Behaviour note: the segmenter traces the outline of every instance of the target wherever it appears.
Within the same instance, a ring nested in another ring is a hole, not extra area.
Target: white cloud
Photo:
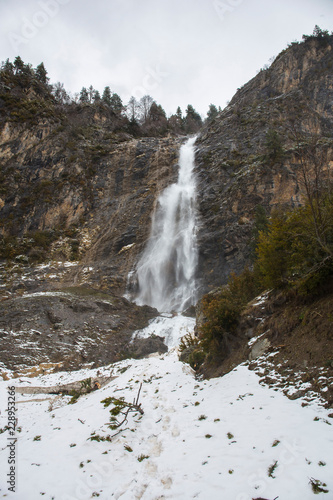
[[[31,62],[34,66],[43,61],[53,81],[61,80],[69,91],[76,92],[83,86],[93,85],[101,91],[107,84],[126,101],[134,91],[144,88],[170,113],[179,105],[184,109],[189,102],[200,112],[205,114],[211,102],[223,106],[236,90],[255,74],[273,55],[277,55],[292,40],[301,38],[303,33],[311,33],[315,24],[319,24],[322,28],[332,30],[333,4],[330,0],[201,0],[104,0],[0,0],[0,22],[1,32],[0,59],[5,60],[8,56],[12,61],[19,53],[25,62]]]

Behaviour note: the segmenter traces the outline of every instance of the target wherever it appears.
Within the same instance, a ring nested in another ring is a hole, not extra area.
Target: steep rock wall
[[[308,141],[316,141],[325,172],[333,167],[333,79],[332,75],[333,59],[333,36],[330,42],[324,46],[316,40],[310,40],[305,43],[292,45],[278,56],[270,68],[261,72],[236,93],[229,105],[212,121],[206,125],[198,139],[196,153],[200,222],[198,234],[200,255],[198,276],[200,280],[201,293],[226,283],[231,271],[240,272],[246,264],[251,263],[251,239],[256,207],[260,205],[265,208],[267,215],[278,205],[296,206],[304,202],[304,187],[299,156],[296,152],[304,138]],[[281,145],[281,155],[273,155],[267,143],[267,133],[272,130],[278,135]]]
[[[22,238],[37,231],[59,231],[60,235],[70,228],[75,228],[77,243],[80,247],[79,255],[84,266],[92,265],[96,274],[92,281],[104,279],[105,284],[122,293],[125,289],[127,275],[136,260],[149,234],[152,211],[159,192],[176,179],[178,155],[182,138],[149,138],[135,139],[124,134],[117,136],[108,133],[107,127],[98,116],[94,116],[88,132],[81,128],[72,130],[46,120],[28,128],[23,124],[5,123],[0,134],[0,162],[1,166],[0,213],[2,235]],[[59,241],[54,245],[59,255],[66,242]],[[75,281],[80,281],[80,271],[75,276]]]
[[[0,214],[2,235],[23,238],[35,231],[59,231],[59,241],[52,243],[51,256],[69,258],[71,245],[78,245],[77,257],[83,267],[76,269],[73,279],[78,285],[91,267],[89,282],[112,288],[115,292],[124,293],[128,274],[136,263],[149,235],[152,211],[160,191],[176,179],[179,148],[184,138],[178,137],[137,139],[117,129],[117,118],[102,111],[96,112],[87,106],[52,117],[46,117],[29,125],[12,121],[0,123]],[[256,207],[261,204],[268,213],[279,204],[293,206],[303,203],[304,188],[294,132],[318,139],[327,170],[332,165],[333,41],[331,36],[326,44],[314,39],[299,44],[294,44],[279,55],[269,69],[261,72],[237,92],[228,106],[213,120],[204,127],[197,141],[196,170],[198,193],[198,228],[200,293],[225,283],[232,270],[239,272],[250,259],[250,244]],[[267,143],[267,132],[272,129],[280,137],[282,154],[273,157]],[[75,241],[67,242],[69,228],[75,228]]]

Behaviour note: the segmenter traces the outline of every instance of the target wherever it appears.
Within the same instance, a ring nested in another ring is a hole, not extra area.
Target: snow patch
[[[178,345],[181,338],[188,333],[192,333],[195,325],[195,319],[193,318],[183,316],[180,314],[174,316],[164,313],[164,314],[153,319],[147,327],[141,330],[136,331],[133,336],[133,339],[142,338],[147,338],[153,335],[163,337],[165,344],[170,350]]]
[[[99,390],[81,396],[75,404],[67,404],[70,398],[45,394],[45,398],[17,395],[17,427],[15,435],[18,464],[17,492],[8,496],[16,500],[34,500],[41,498],[64,500],[79,500],[97,497],[101,500],[118,499],[200,499],[249,500],[260,497],[271,499],[313,500],[313,493],[309,477],[327,484],[327,500],[333,496],[333,461],[332,454],[333,432],[328,410],[311,401],[303,408],[300,400],[290,401],[282,392],[259,383],[259,377],[244,363],[223,377],[209,380],[197,380],[189,366],[179,362],[176,351],[140,360],[129,359],[101,368],[89,368],[69,373],[62,372],[36,377],[30,385],[51,386],[105,374],[116,377]],[[144,415],[131,413],[121,432],[109,439],[114,432],[108,426],[112,405],[106,409],[100,401],[114,397],[129,402],[136,400],[141,382],[140,402]],[[195,320],[176,316],[172,318],[159,317],[146,328],[144,335],[176,330],[179,339],[185,328],[192,328]],[[1,434],[0,459],[0,488],[3,495],[7,492],[8,452],[6,431]],[[3,409],[7,408],[8,386],[28,385],[26,378],[0,381],[0,404]],[[4,429],[8,421],[7,411],[0,413],[0,428]],[[176,345],[176,334],[170,334],[170,344]]]

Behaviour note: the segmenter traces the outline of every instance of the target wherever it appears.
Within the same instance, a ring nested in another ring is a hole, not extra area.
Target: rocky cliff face
[[[260,205],[264,207],[268,216],[272,208],[282,205],[294,206],[303,203],[304,187],[301,164],[305,164],[310,174],[311,167],[306,149],[307,145],[315,143],[316,155],[321,158],[321,169],[327,172],[333,165],[333,79],[332,75],[333,59],[333,40],[332,36],[325,45],[314,39],[301,44],[294,44],[279,55],[270,68],[261,72],[236,93],[229,105],[203,130],[197,142],[197,170],[200,218],[202,222],[199,228],[200,263],[199,270],[202,291],[224,284],[232,270],[239,272],[250,260],[250,244],[256,207]],[[278,141],[279,151],[275,151],[268,139],[270,133]]]
[[[22,124],[12,117],[2,121],[0,136],[1,187],[0,200],[1,233],[9,238],[9,245],[20,244],[30,261],[38,260],[40,250],[22,238],[33,237],[36,231],[50,231],[54,233],[47,251],[54,257],[79,259],[85,270],[90,267],[90,283],[105,286],[124,294],[128,274],[135,264],[149,234],[151,214],[159,192],[176,179],[178,153],[182,138],[134,138],[120,130],[117,117],[104,111],[85,106],[67,111],[67,115],[53,114]],[[262,205],[268,213],[279,204],[297,205],[301,203],[304,189],[299,168],[300,159],[296,152],[300,140],[316,137],[327,166],[332,163],[333,83],[332,77],[333,41],[331,36],[325,43],[314,38],[300,44],[294,44],[279,55],[269,69],[262,71],[238,91],[228,106],[202,130],[197,142],[197,171],[199,211],[198,230],[200,256],[199,275],[202,292],[225,283],[231,270],[240,271],[249,260],[251,235],[256,206]],[[267,141],[268,131],[275,133],[280,143],[279,155],[274,153]],[[82,281],[82,274],[78,268],[73,278],[77,284]]]
[[[0,247],[3,263],[0,267],[0,295],[3,299],[1,331],[4,335],[25,332],[21,307],[25,303],[31,311],[32,336],[41,333],[49,361],[60,361],[50,351],[54,341],[65,345],[68,339],[59,335],[59,329],[68,331],[74,346],[83,315],[75,316],[76,309],[89,312],[97,318],[86,328],[85,345],[96,341],[95,332],[98,327],[108,346],[120,320],[123,326],[121,343],[115,343],[106,358],[115,359],[125,349],[137,322],[142,326],[156,313],[119,301],[114,309],[97,298],[79,299],[67,287],[88,287],[92,294],[99,292],[121,294],[125,292],[128,274],[133,268],[149,236],[152,214],[159,192],[176,179],[179,148],[184,138],[172,136],[161,138],[134,138],[119,125],[119,118],[110,112],[87,105],[55,111],[48,101],[36,115],[29,106],[29,95],[21,103],[16,97],[14,109],[10,95],[2,93],[0,81]],[[315,39],[293,45],[278,56],[270,68],[263,71],[238,91],[228,106],[202,130],[197,141],[196,166],[198,197],[198,225],[200,294],[225,283],[231,271],[241,271],[250,260],[250,247],[256,207],[260,204],[268,213],[279,205],[295,206],[303,202],[304,188],[301,168],[310,170],[309,149],[320,158],[320,167],[326,176],[333,163],[333,36],[324,43]],[[67,295],[53,300],[64,311],[58,322],[51,319],[55,313],[49,299],[43,298],[37,308],[37,297],[21,302],[20,296],[26,293],[63,291],[66,286]],[[36,268],[37,263],[50,258],[55,262],[72,260],[76,263],[64,271],[51,268],[41,277],[42,267]],[[85,349],[89,355],[78,352],[77,366],[86,361],[104,362],[103,349]],[[16,264],[10,273],[6,267],[7,258]],[[109,314],[114,318],[104,329],[102,323]],[[12,323],[12,314],[18,319]]]
[[[131,344],[132,332],[145,326],[158,312],[151,308],[137,306],[118,296],[125,292],[128,274],[137,260],[149,235],[151,216],[158,193],[177,178],[178,153],[182,138],[135,138],[127,133],[115,131],[117,123],[115,116],[94,112],[88,107],[66,117],[36,119],[33,123],[22,123],[12,119],[2,121],[0,136],[0,213],[1,223],[0,244],[3,257],[7,257],[0,266],[0,327],[1,345],[0,368],[11,369],[23,373],[32,366],[39,365],[41,369],[75,369],[94,362],[97,366],[131,355],[137,357],[166,348],[161,338],[144,339]],[[8,260],[12,262],[9,270],[6,265]]]
[[[181,139],[149,139],[135,140],[116,150],[112,159],[112,174],[105,179],[104,193],[97,202],[94,212],[100,228],[92,246],[86,257],[88,263],[100,262],[103,267],[103,274],[106,274],[104,269],[108,269],[107,273],[110,277],[110,285],[124,292],[125,279],[137,261],[150,234],[151,218],[158,195],[164,188],[176,179],[178,170],[177,163]],[[92,220],[89,225],[95,230],[95,224]]]
[[[24,248],[24,238],[35,237],[50,231],[56,234],[48,251],[54,258],[69,259],[75,246],[75,255],[85,264],[93,266],[96,273],[94,281],[101,279],[118,291],[124,292],[127,275],[136,260],[149,234],[151,215],[158,193],[176,178],[178,154],[181,138],[149,138],[135,139],[123,134],[116,136],[109,131],[102,116],[95,115],[86,119],[85,127],[72,124],[70,128],[46,121],[29,128],[23,125],[7,122],[3,126],[0,137],[0,154],[2,181],[0,200],[1,229],[3,236],[14,239],[10,244],[22,246],[30,262],[39,259],[35,246]],[[76,273],[76,281],[80,279],[80,274]]]

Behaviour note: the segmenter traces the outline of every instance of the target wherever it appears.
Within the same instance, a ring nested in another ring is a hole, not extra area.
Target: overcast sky
[[[294,40],[301,40],[303,34],[311,34],[316,23],[323,29],[333,30],[333,0],[48,0],[0,0],[0,60],[11,59],[20,55],[25,63],[31,63],[34,67],[43,61],[48,72],[51,83],[63,82],[67,91],[78,92],[84,86],[92,85],[101,92],[106,85],[119,94],[126,105],[131,95],[139,98],[148,93],[170,114],[174,113],[179,104],[184,112],[188,103],[205,116],[210,102],[224,107],[236,90],[256,74],[258,70]]]

